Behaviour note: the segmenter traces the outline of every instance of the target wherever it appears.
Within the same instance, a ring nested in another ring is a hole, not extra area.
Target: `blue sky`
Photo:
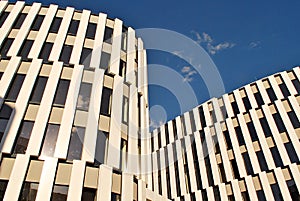
[[[88,9],[95,13],[102,12],[107,13],[109,17],[122,19],[127,26],[131,26],[136,29],[145,28],[162,28],[178,32],[198,42],[208,53],[218,69],[221,76],[227,93],[246,84],[276,72],[289,69],[300,64],[300,28],[299,24],[300,14],[300,1],[292,0],[284,2],[276,0],[269,1],[227,1],[213,0],[209,1],[197,0],[178,1],[164,0],[139,1],[135,0],[127,1],[117,1],[111,0],[107,1],[85,0],[68,1],[56,0],[51,1],[41,0],[45,4],[54,3],[63,7],[72,6],[79,10]],[[203,82],[199,75],[191,73],[192,69],[188,69],[189,64],[175,56],[157,51],[149,51],[147,61],[151,64],[162,64],[173,68],[182,75],[193,88],[197,96],[198,104],[210,98]],[[157,86],[150,86],[150,107],[156,105],[161,106],[167,113],[167,119],[171,119],[181,112],[178,108],[179,99],[166,88]],[[155,107],[159,112],[153,111],[159,119],[162,114],[159,107]]]

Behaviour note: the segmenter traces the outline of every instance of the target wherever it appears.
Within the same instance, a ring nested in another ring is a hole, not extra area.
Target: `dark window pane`
[[[113,29],[109,27],[105,27],[104,40],[104,42],[109,43],[111,44],[112,42],[113,33]]]
[[[94,23],[89,23],[87,29],[86,38],[93,39],[95,38],[96,29],[97,25]]]
[[[201,126],[203,128],[207,127],[206,126],[206,124],[204,112],[202,106],[200,106],[199,109],[199,113]]]
[[[277,100],[277,98],[274,91],[272,87],[271,87],[267,89],[266,90],[271,101],[271,102],[275,102],[273,101]]]
[[[2,106],[1,110],[0,111],[0,118],[7,119],[9,119],[11,115],[13,110],[12,109],[11,107],[4,103]]]
[[[67,199],[68,190],[68,186],[66,186],[54,185],[51,197],[51,201],[66,201]]]
[[[8,181],[6,181],[0,180],[0,200],[3,200],[5,192],[7,187]]]
[[[2,26],[10,13],[8,12],[4,12],[1,14],[0,21],[0,27],[2,27]]]
[[[1,54],[1,58],[3,58],[7,56],[7,52],[8,52],[14,40],[15,39],[7,38],[6,38],[1,47],[0,54]]]
[[[92,84],[86,83],[82,83],[80,87],[79,96],[78,95],[77,105],[77,109],[88,111],[90,100],[91,93],[92,89]]]
[[[14,154],[25,154],[27,147],[31,134],[34,124],[34,122],[28,121],[23,121],[23,122],[20,128],[19,128],[17,141],[14,150]]]
[[[41,26],[45,16],[43,15],[38,15],[35,19],[35,21],[34,21],[31,29],[35,31],[38,31],[39,30]]]
[[[15,22],[14,21],[13,29],[20,29],[27,15],[28,14],[21,13],[17,18]]]
[[[258,141],[258,138],[256,130],[252,121],[251,121],[247,123],[247,125],[251,138],[252,141],[255,142],[253,141]]]
[[[299,161],[298,156],[296,152],[292,143],[290,142],[284,144],[290,159],[292,163],[300,162]]]
[[[292,110],[289,112],[288,111],[288,115],[291,122],[294,128],[296,129],[300,127],[300,123],[295,112]]]
[[[254,174],[251,162],[249,157],[248,152],[246,152],[242,154],[245,164],[246,170],[247,170],[247,174],[250,175]]]
[[[22,46],[20,50],[18,55],[22,57],[23,60],[26,60],[33,44],[33,41],[31,40],[25,40],[25,41]]]
[[[0,141],[1,141],[4,134],[7,126],[8,124],[8,120],[6,119],[0,119]]]
[[[231,101],[231,105],[234,113],[236,115],[240,113],[238,106],[236,101],[232,102]]]
[[[240,126],[236,126],[238,127],[235,127],[236,135],[240,146],[245,145],[245,143],[242,131],[241,130]]]
[[[287,87],[284,82],[283,83],[279,85],[280,89],[282,93],[285,98],[291,95],[290,94],[290,93]]]
[[[69,88],[70,81],[68,80],[60,80],[58,86],[55,97],[54,101],[54,105],[63,106],[65,105],[65,100],[66,102],[67,95]]]
[[[236,179],[240,178],[240,174],[239,173],[237,164],[235,159],[233,159],[232,161],[231,159],[231,164],[232,170],[234,174],[234,178]]]
[[[104,69],[108,69],[110,61],[110,54],[106,53],[107,52],[102,52],[101,56],[100,67],[100,68]]]
[[[75,36],[77,32],[79,25],[79,21],[77,20],[72,20],[69,27],[68,34],[73,35]]]
[[[258,92],[256,93],[254,93],[255,98],[258,105],[259,106],[263,105],[264,103],[263,99],[260,93]]]
[[[105,154],[106,154],[106,150],[108,139],[108,133],[98,130],[97,140],[95,156],[95,165],[97,166],[101,164],[104,164]]]
[[[244,104],[246,111],[250,110],[251,109],[251,105],[249,100],[247,96],[243,98],[242,99],[242,100]]]
[[[92,49],[87,48],[83,48],[82,51],[80,59],[80,62],[79,63],[84,65],[84,68],[88,68],[90,67],[90,63],[92,51]]]
[[[110,115],[110,108],[111,104],[110,106],[111,101],[112,89],[108,89],[110,88],[103,87],[102,96],[101,103],[100,114],[105,115]]]
[[[16,101],[17,98],[23,83],[24,79],[25,79],[25,75],[17,74],[14,79],[11,86],[10,85],[10,89],[7,96],[7,99],[12,101]]]
[[[119,74],[120,76],[125,77],[126,69],[126,62],[125,62],[122,60],[120,60],[119,70]]]
[[[37,189],[38,191],[38,184],[34,183],[25,182],[23,185],[19,199],[19,201],[32,201],[36,199]]]
[[[224,130],[226,131],[223,131],[224,137],[227,145],[227,149],[232,149],[232,145],[228,130]]]
[[[260,166],[262,171],[267,171],[268,169],[265,157],[262,151],[257,151],[259,152],[256,152]]]
[[[87,188],[83,188],[82,196],[81,201],[94,201],[95,199],[96,193],[96,189]]]
[[[74,159],[80,160],[81,158],[82,149],[83,143],[84,138],[85,128],[77,127],[73,127],[72,130],[71,136],[68,153],[67,158],[67,160],[76,160]]]
[[[50,29],[50,31],[48,32],[54,33],[58,33],[58,31],[62,21],[62,18],[55,17],[55,18],[52,23]]]
[[[292,81],[292,82],[296,89],[299,95],[300,93],[300,83],[298,79],[297,78],[293,80]]]
[[[40,53],[39,58],[43,59],[44,61],[48,61],[48,59],[50,55],[53,45],[53,43],[49,43],[47,42],[45,43],[44,43],[43,47]]]
[[[0,72],[0,81],[2,77],[4,72]]]
[[[117,194],[112,192],[111,195],[111,201],[121,201],[121,195]]]
[[[60,126],[59,125],[49,124],[48,124],[42,149],[41,156],[43,157],[48,156],[52,157],[54,154],[56,142]]]
[[[272,155],[276,165],[276,167],[283,167],[283,163],[281,159],[281,157],[278,150],[276,146],[271,148],[270,148]]]
[[[70,57],[72,52],[73,47],[68,45],[64,45],[62,50],[61,53],[60,58],[59,60],[64,62],[65,64],[69,64]]]
[[[264,133],[265,137],[269,137],[272,136],[272,132],[271,131],[268,123],[265,117],[261,118],[259,120],[262,126]]]
[[[276,114],[272,114],[273,117],[275,121],[277,127],[280,133],[285,132],[286,132],[286,129],[281,117],[279,113],[274,113]]]
[[[45,88],[47,83],[48,78],[47,77],[39,76],[37,80],[32,94],[30,100],[31,103],[38,103],[38,105],[41,101],[44,91]]]

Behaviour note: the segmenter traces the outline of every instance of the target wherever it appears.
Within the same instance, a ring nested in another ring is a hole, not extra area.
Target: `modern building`
[[[147,78],[147,59],[142,40],[136,37],[134,29],[124,26],[120,19],[110,19],[102,13],[96,15],[87,10],[77,11],[72,8],[60,9],[56,5],[42,6],[39,2],[28,6],[23,2],[10,3],[6,1],[0,1],[0,129],[1,138],[0,193],[0,200],[11,201],[53,200],[82,201],[146,201],[169,200],[179,201],[222,200],[299,200],[300,184],[300,105],[300,67],[259,80],[218,98],[214,98],[187,112],[149,133],[149,120]]]

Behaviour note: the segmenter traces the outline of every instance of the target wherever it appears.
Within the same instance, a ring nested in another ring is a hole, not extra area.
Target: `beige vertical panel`
[[[207,188],[209,186],[208,181],[207,172],[205,163],[204,158],[205,158],[204,156],[202,144],[200,137],[200,136],[201,133],[198,131],[195,132],[194,133],[195,141],[196,145],[197,155],[198,156],[199,168],[201,176],[202,184],[203,188]]]
[[[300,107],[298,103],[296,98],[294,97],[296,96],[289,96],[288,98],[292,107],[292,109],[295,113],[299,121],[300,121]]]
[[[144,80],[145,63],[143,62],[145,61],[144,58],[143,43],[141,39],[142,38],[138,38],[138,70],[137,68],[138,72],[138,92],[143,94]]]
[[[54,17],[58,8],[58,6],[56,5],[50,5],[50,7],[49,7],[46,15],[40,28],[34,43],[29,53],[28,58],[38,58],[39,55],[43,45],[45,41],[49,31],[51,25]],[[59,36],[61,36],[60,34]],[[57,38],[59,38],[58,36]]]
[[[178,167],[179,177],[180,183],[181,195],[183,195],[187,193],[186,188],[186,184],[184,172],[185,172],[184,169],[183,158],[181,145],[181,141],[179,140],[178,139],[175,143],[176,147],[177,157]]]
[[[165,128],[165,124],[164,124],[160,126],[160,131],[161,141],[161,145],[162,147],[166,146],[166,137]]]
[[[278,84],[275,79],[273,75],[268,77],[270,82],[270,84],[274,91],[276,95],[279,100],[283,99],[284,97],[278,85]]]
[[[218,99],[214,98],[211,99],[213,110],[212,112],[214,113],[216,117],[216,121],[221,122],[219,121],[224,121],[224,120],[226,116],[224,115],[223,114],[221,110],[220,106],[218,102]]]
[[[136,200],[141,201],[146,201],[146,183],[144,181],[140,180],[138,180],[138,199]],[[124,201],[127,201],[125,198]],[[132,200],[134,199],[129,199]],[[123,197],[123,194],[122,195]]]
[[[276,105],[282,119],[286,128],[292,143],[294,147],[298,157],[300,157],[300,145],[299,140],[291,122],[290,121],[288,116],[283,106],[281,101],[277,100],[276,102],[275,100],[275,105]]]
[[[230,119],[226,119],[226,124],[229,132],[230,138],[232,145],[234,153],[234,154],[236,161],[240,174],[241,177],[245,177],[247,174],[245,166],[240,150],[239,145],[234,128],[233,127],[232,120]]]
[[[100,110],[101,101],[103,85],[104,74],[104,70],[102,69],[96,69],[94,75],[94,79],[90,99],[88,117],[86,131],[84,137],[83,147],[82,154],[82,160],[87,161],[92,163],[94,162],[96,146],[98,129],[98,125]]]
[[[70,62],[72,64],[77,64],[79,63],[82,50],[85,37],[87,29],[89,19],[90,15],[91,12],[87,10],[83,10],[78,29],[76,36],[76,37],[72,52],[69,63]]]
[[[167,155],[169,163],[168,166],[169,164],[169,173],[170,185],[171,189],[169,189],[171,192],[171,198],[173,198],[177,197],[177,192],[176,181],[175,177],[176,177],[175,173],[174,162],[175,162],[173,156],[173,151],[172,144],[168,144],[167,147]]]
[[[190,194],[186,194],[185,196],[184,194],[184,200],[187,201],[191,201]]]
[[[300,68],[299,67],[295,67],[294,69],[293,67],[293,70],[298,80],[300,80]]]
[[[99,17],[98,19],[96,32],[94,42],[94,44],[91,57],[90,67],[95,68],[99,68],[100,64],[101,54],[102,50],[105,27],[107,15],[102,13],[99,13]]]
[[[210,114],[209,107],[208,109],[208,104],[207,102],[202,105],[205,118],[207,128],[208,127],[213,125],[213,123],[212,118]]]
[[[277,147],[282,160],[285,166],[291,163],[290,160],[290,159],[284,145],[281,137],[278,130],[275,122],[273,118],[269,109],[268,105],[263,105],[262,108],[269,126],[272,133],[273,138],[275,142],[276,146]]]
[[[197,184],[195,172],[194,161],[192,152],[191,141],[190,136],[186,136],[184,137],[185,143],[185,148],[187,159],[188,167],[189,171],[190,183],[191,191],[193,192],[197,191]],[[195,160],[197,160],[196,158]]]
[[[109,138],[108,153],[107,164],[113,167],[118,168],[119,168],[120,158],[121,133],[122,108],[123,94],[123,78],[119,77],[120,76],[115,76],[114,79],[114,83],[112,97],[111,112],[110,127]]]
[[[12,81],[14,76],[17,71],[18,68],[20,64],[21,58],[19,57],[12,57],[9,62],[7,66],[1,79],[0,80],[0,107],[2,106],[3,100],[3,99],[8,91],[10,84]],[[2,3],[1,1],[0,3]]]
[[[266,161],[269,169],[273,169],[276,168],[275,163],[270,150],[267,143],[264,132],[260,123],[257,115],[256,110],[251,109],[249,112],[255,128],[257,135],[259,139],[260,144],[264,155],[267,160]]]
[[[262,82],[262,80],[260,80],[256,81],[256,82],[258,90],[260,93],[264,102],[264,104],[267,104],[271,102],[268,95],[266,90]]]
[[[50,157],[46,159],[44,163],[39,185],[36,197],[36,201],[50,201],[51,199],[51,195],[54,182],[55,178],[56,170],[58,162],[58,160],[59,159]]]
[[[52,105],[55,95],[56,90],[60,76],[63,66],[63,62],[55,62],[52,67],[45,89],[45,93],[43,95],[40,105],[32,131],[30,139],[28,143],[28,145],[26,153],[30,154],[31,155],[38,156],[40,152],[40,150],[44,136],[50,114],[51,113]]]
[[[246,187],[251,201],[258,201],[258,199],[255,188],[252,178],[252,176],[248,175],[250,176],[246,176],[245,179]]]
[[[300,175],[299,170],[297,164],[294,163],[294,164],[289,165],[292,175],[293,178],[297,187],[298,191],[300,190]]]
[[[72,75],[65,106],[64,111],[62,116],[61,125],[59,131],[55,148],[54,156],[58,158],[64,158],[64,160],[67,156],[68,149],[72,126],[75,114],[76,106],[80,87],[81,79],[83,72],[83,66],[81,65],[75,65]]]
[[[38,59],[34,59],[31,64],[24,81],[21,89],[17,98],[15,106],[14,115],[11,115],[9,122],[11,123],[9,128],[8,126],[6,130],[5,131],[4,136],[5,142],[1,142],[1,149],[3,153],[10,153],[13,147],[17,134],[20,125],[26,110],[30,96],[32,90],[36,79],[40,70],[42,60]]]
[[[79,201],[81,200],[83,184],[85,172],[85,161],[73,160],[73,163],[71,175],[69,188],[68,193],[67,201]]]
[[[156,129],[152,131],[153,137],[153,142],[154,144],[153,148],[154,148],[153,152],[157,151],[159,149],[158,138],[158,130]]]
[[[108,72],[113,74],[116,75],[119,73],[120,55],[121,47],[122,31],[122,27],[123,23],[121,20],[117,19],[115,19],[114,29],[113,33],[112,44],[112,49],[110,61],[110,65],[108,69]]]
[[[183,130],[181,122],[181,120],[180,116],[177,116],[175,120],[176,121],[177,135],[177,139],[181,139],[183,136]],[[176,136],[176,133],[175,134]]]
[[[234,195],[234,200],[243,200],[241,193],[241,191],[239,187],[239,184],[237,179],[236,179],[232,181],[231,181],[233,193]]]
[[[222,201],[228,201],[228,196],[227,195],[225,183],[221,183],[219,186],[220,197]]]
[[[172,121],[168,121],[167,123],[168,127],[169,139],[169,143],[173,143],[174,141],[174,133]]]
[[[195,124],[196,130],[201,130],[202,128],[200,121],[199,111],[198,107],[197,107],[193,109],[193,112]]]
[[[207,193],[207,197],[209,201],[211,200],[215,200],[214,196],[213,187],[209,187],[206,189]]]
[[[167,191],[171,190],[169,189],[167,189],[167,179],[168,179],[166,175],[166,166],[167,168],[165,161],[165,155],[164,148],[162,148],[162,150],[161,148],[159,152],[160,154],[160,162],[161,178],[161,182],[162,192],[162,196],[166,197],[168,196]]]
[[[147,61],[147,54],[145,49],[141,50],[143,51],[143,78],[142,82],[143,94],[146,99],[147,103],[148,106],[148,80],[147,76],[148,78],[148,74],[147,70],[148,72]]]
[[[8,3],[8,1],[0,1],[0,13],[4,12],[3,11],[6,7]]]
[[[112,178],[112,168],[108,166],[104,165],[101,165],[99,169],[98,183],[97,194],[97,201],[110,201],[111,199]]]
[[[195,197],[197,201],[202,201],[202,195],[200,190],[196,192],[195,193]]]
[[[17,1],[9,15],[6,19],[1,28],[0,29],[0,45],[2,45],[2,43],[9,33],[12,27],[14,22],[17,18],[19,13],[20,13],[23,8],[25,4],[25,2],[19,1]]]
[[[237,104],[239,109],[240,113],[242,113],[246,111],[244,104],[241,97],[239,89],[235,90],[234,89],[233,93]]]
[[[184,121],[187,135],[189,135],[193,134],[192,128],[191,125],[191,121],[190,117],[189,112],[185,112],[187,113],[184,113]]]
[[[220,184],[220,178],[216,157],[214,148],[215,146],[212,140],[212,136],[210,130],[211,129],[207,127],[204,129],[205,135],[205,139],[207,144],[209,157],[210,161],[211,167],[214,183],[216,185]]]
[[[266,172],[261,172],[260,174],[259,172],[260,182],[261,180],[261,185],[262,187],[267,201],[274,201],[274,196],[273,198],[272,190],[269,183]]]
[[[224,94],[223,97],[223,101],[226,109],[227,115],[228,113],[228,118],[233,117],[234,115],[233,110],[231,106],[230,100],[229,99],[228,94]]]
[[[243,114],[238,114],[237,116],[240,126],[245,142],[249,156],[253,170],[255,174],[259,173],[261,171],[257,156],[254,150],[252,139],[251,140],[250,134],[247,127]]]
[[[229,181],[233,180],[233,177],[230,163],[229,159],[225,142],[222,130],[221,131],[221,126],[219,122],[215,124],[215,130],[218,137],[218,141],[220,149],[220,151],[224,168],[225,172],[226,172],[225,177],[226,175],[226,180]]]
[[[29,155],[24,155],[18,154],[15,161],[10,177],[8,183],[4,196],[3,201],[17,201],[19,197],[24,179],[25,179],[26,173],[29,163],[30,158]]]
[[[257,108],[258,106],[257,102],[256,101],[255,97],[251,88],[250,84],[249,84],[244,87],[246,92],[246,95],[248,98],[252,108]]]
[[[290,80],[286,71],[282,72],[281,74],[283,81],[286,85],[290,93],[290,94],[294,95],[298,94],[298,93],[293,84],[291,80]]]
[[[65,39],[67,35],[67,31],[68,31],[71,20],[73,15],[74,9],[75,8],[67,7],[62,21],[58,32],[57,35],[61,37],[56,37],[55,41],[52,48],[48,61],[55,61],[59,60],[59,59],[62,49]]]
[[[276,168],[274,171],[276,178],[277,181],[281,192],[281,194],[283,197],[283,199],[287,201],[292,200],[292,198],[291,198],[289,190],[285,180],[284,176],[282,172],[282,170],[279,166],[279,168]]]
[[[152,155],[153,175],[153,186],[154,192],[158,193],[159,192],[158,179],[158,164],[157,153],[159,152],[153,152]]]
[[[128,37],[127,53],[127,58],[126,75],[126,82],[131,83],[129,84],[134,84],[135,80],[135,74],[134,70],[135,60],[136,51],[135,46],[135,31],[130,26],[128,29],[128,34],[127,39]]]
[[[41,5],[40,3],[33,3],[28,14],[21,27],[16,37],[7,54],[7,56],[16,56],[18,53],[22,45],[28,34],[32,24],[36,16],[40,9]]]
[[[133,176],[130,174],[123,172],[122,175],[122,191],[121,196],[122,194],[121,199],[122,201],[133,200]]]

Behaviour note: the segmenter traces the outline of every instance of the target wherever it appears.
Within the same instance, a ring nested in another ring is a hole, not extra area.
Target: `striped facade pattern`
[[[300,200],[300,165],[299,161],[300,153],[300,95],[300,68],[296,67],[291,70],[275,74],[247,85],[219,98],[214,98],[179,116],[156,129],[152,133],[152,143],[153,181],[152,190],[174,201],[226,200],[244,200],[248,201],[263,200]]]
[[[77,11],[70,7],[61,10],[57,5],[43,6],[39,3],[28,5],[20,1],[13,3],[1,0],[0,7],[0,131],[1,138],[0,200],[12,201],[23,200],[66,200],[70,201],[83,200],[123,200],[168,200],[146,188],[150,175],[133,174],[126,170],[134,167],[137,173],[142,166],[139,157],[129,157],[150,154],[150,140],[142,140],[129,136],[129,132],[134,136],[147,135],[148,115],[148,93],[146,85],[147,81],[146,56],[142,40],[136,37],[134,29],[125,27],[120,19],[109,19],[106,14],[100,13],[96,15],[87,10]]]

